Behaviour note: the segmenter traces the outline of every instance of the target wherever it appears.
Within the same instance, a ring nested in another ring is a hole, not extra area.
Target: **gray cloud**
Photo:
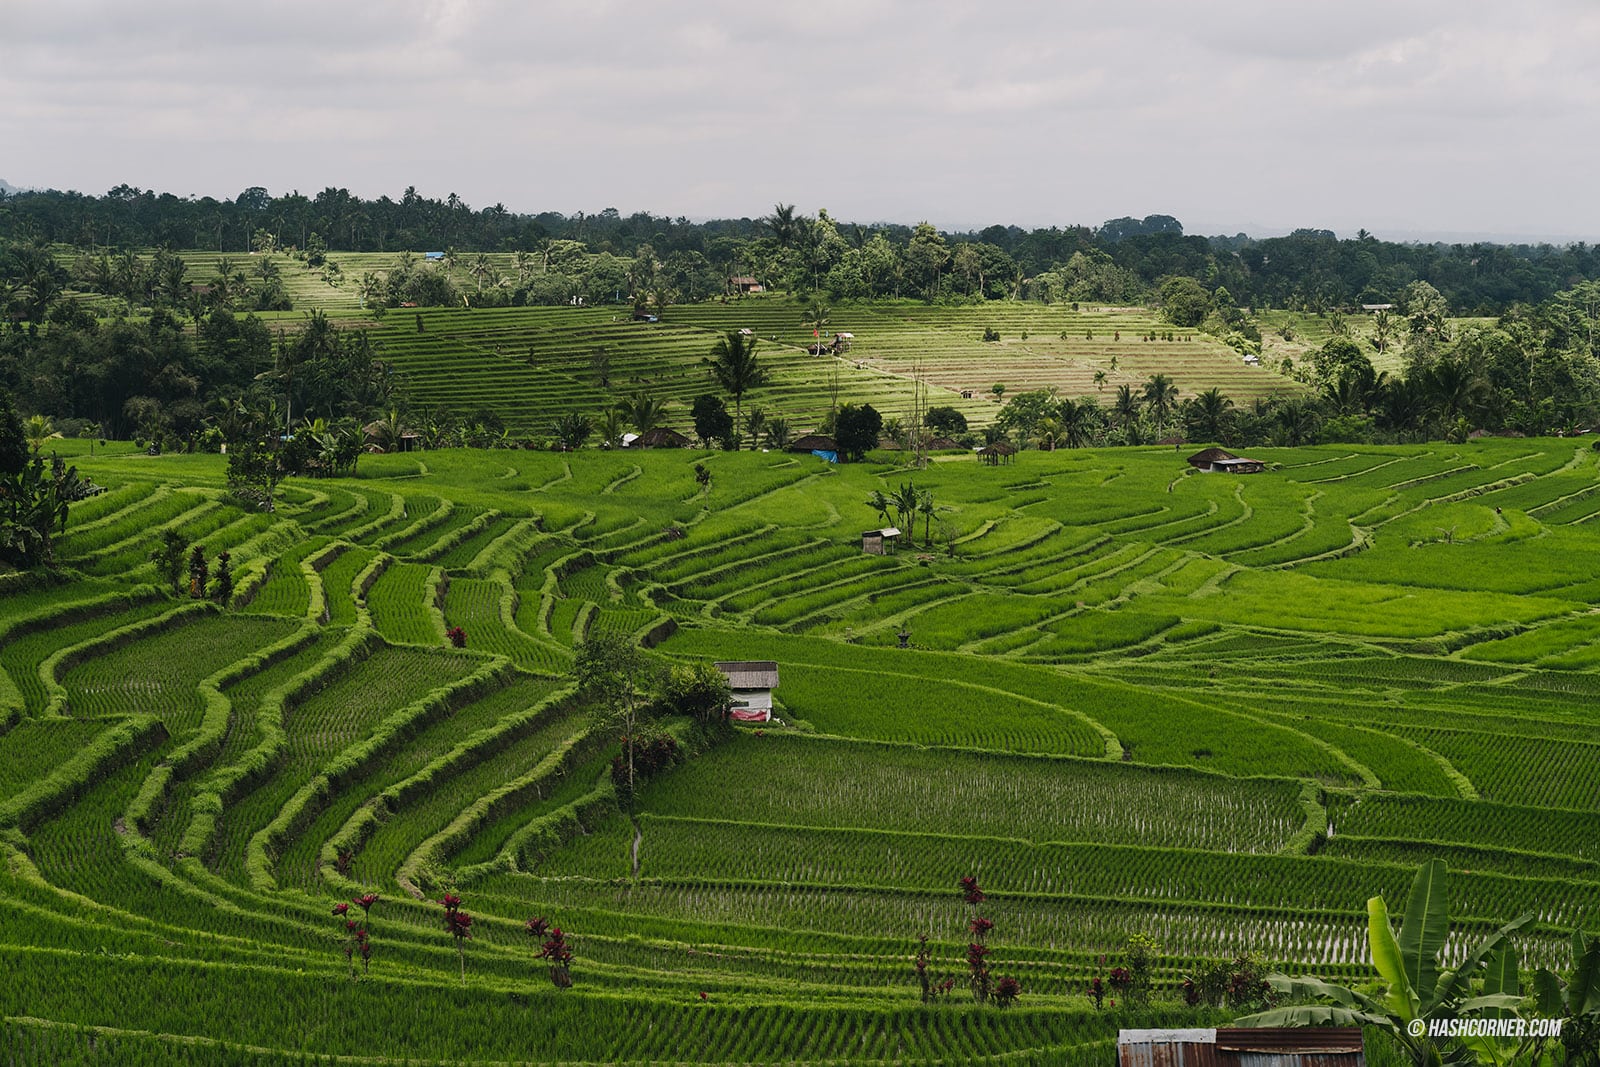
[[[1600,155],[1593,133],[1600,86],[1588,60],[1600,44],[1600,11],[1578,0],[1518,6],[1465,0],[1067,4],[817,0],[802,4],[593,2],[576,4],[410,0],[392,3],[291,0],[271,5],[7,1],[0,66],[0,175],[14,183],[100,192],[121,181],[176,192],[231,196],[250,184],[310,192],[332,183],[365,195],[396,194],[406,186],[524,210],[645,210],[694,216],[762,214],[778,199],[847,219],[933,220],[944,226],[1092,223],[1121,214],[1172,213],[1205,233],[1309,225],[1386,234],[1448,232],[1600,236],[1600,209],[1586,193]]]

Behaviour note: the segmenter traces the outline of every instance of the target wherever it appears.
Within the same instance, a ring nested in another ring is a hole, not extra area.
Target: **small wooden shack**
[[[902,531],[894,527],[886,527],[880,529],[864,531],[862,535],[862,550],[864,554],[882,555],[893,554]]]
[[[1117,1050],[1119,1067],[1366,1067],[1360,1027],[1264,1028],[1210,1028],[1119,1031]]]
[[[1189,457],[1188,462],[1194,468],[1205,473],[1227,473],[1242,474],[1261,473],[1265,468],[1264,461],[1237,456],[1221,448],[1213,447],[1201,451]]]
[[[649,431],[639,436],[632,446],[640,448],[688,448],[691,444],[690,439],[683,434],[667,427],[654,427]]]
[[[724,661],[713,664],[727,678],[732,694],[730,717],[738,721],[765,722],[771,720],[772,702],[772,690],[778,686],[778,664],[773,661]]]
[[[977,455],[982,462],[992,466],[1004,462],[1009,463],[1016,453],[1016,449],[1006,441],[1001,440],[992,443],[978,450]]]
[[[728,280],[728,291],[742,294],[759,293],[763,291],[763,287],[754,276],[731,276]]]

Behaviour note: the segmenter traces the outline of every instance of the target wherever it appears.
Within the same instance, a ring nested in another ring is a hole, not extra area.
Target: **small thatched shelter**
[[[837,442],[829,435],[812,433],[804,435],[790,442],[787,450],[793,452],[837,452]]]
[[[1003,440],[998,440],[978,450],[977,455],[983,463],[993,466],[1002,462],[1009,463],[1016,453],[1015,447]]]
[[[658,426],[643,434],[633,443],[632,447],[645,448],[687,448],[691,446],[691,440],[683,434],[670,428]]]

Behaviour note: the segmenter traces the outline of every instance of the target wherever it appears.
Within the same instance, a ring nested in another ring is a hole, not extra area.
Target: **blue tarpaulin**
[[[828,462],[833,463],[838,463],[838,455],[836,451],[822,450],[813,450],[811,454],[818,457],[822,458]]]

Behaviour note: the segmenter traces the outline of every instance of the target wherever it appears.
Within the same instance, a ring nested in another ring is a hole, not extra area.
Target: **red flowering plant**
[[[352,899],[352,903],[361,908],[364,916],[362,924],[366,927],[370,927],[370,913],[373,906],[381,899],[379,894],[369,892]]]
[[[464,629],[458,625],[447,630],[447,636],[452,646],[456,648],[464,648],[466,645],[466,635]]]
[[[572,984],[570,968],[574,955],[560,927],[552,926],[542,916],[527,920],[526,928],[529,935],[536,938],[545,937],[544,942],[536,958],[549,960],[550,964],[550,976],[553,984],[560,989],[570,988]]]
[[[332,905],[331,914],[334,918],[342,920],[343,926],[341,933],[341,947],[347,961],[351,978],[355,977],[353,960],[357,949],[357,933],[361,928],[361,924],[348,917],[350,904],[341,900]]]
[[[474,918],[468,913],[460,910],[461,898],[452,893],[446,893],[440,902],[445,909],[444,927],[454,938],[460,960],[461,980],[465,984],[465,941],[471,938],[471,929]]]
[[[1021,991],[1020,982],[1013,978],[1001,978],[998,985],[989,968],[988,960],[990,949],[985,940],[994,928],[994,922],[977,911],[978,907],[987,899],[975,876],[963,876],[958,883],[966,904],[974,909],[967,928],[971,937],[967,952],[969,980],[975,1000],[980,1004],[992,1001],[998,1006],[1005,1007],[1016,1001]]]
[[[928,972],[931,961],[927,935],[920,935],[919,940],[919,949],[914,961],[914,968],[921,992],[921,999],[924,1004],[931,1003],[948,995],[954,987],[956,979],[952,976],[938,981]]]

